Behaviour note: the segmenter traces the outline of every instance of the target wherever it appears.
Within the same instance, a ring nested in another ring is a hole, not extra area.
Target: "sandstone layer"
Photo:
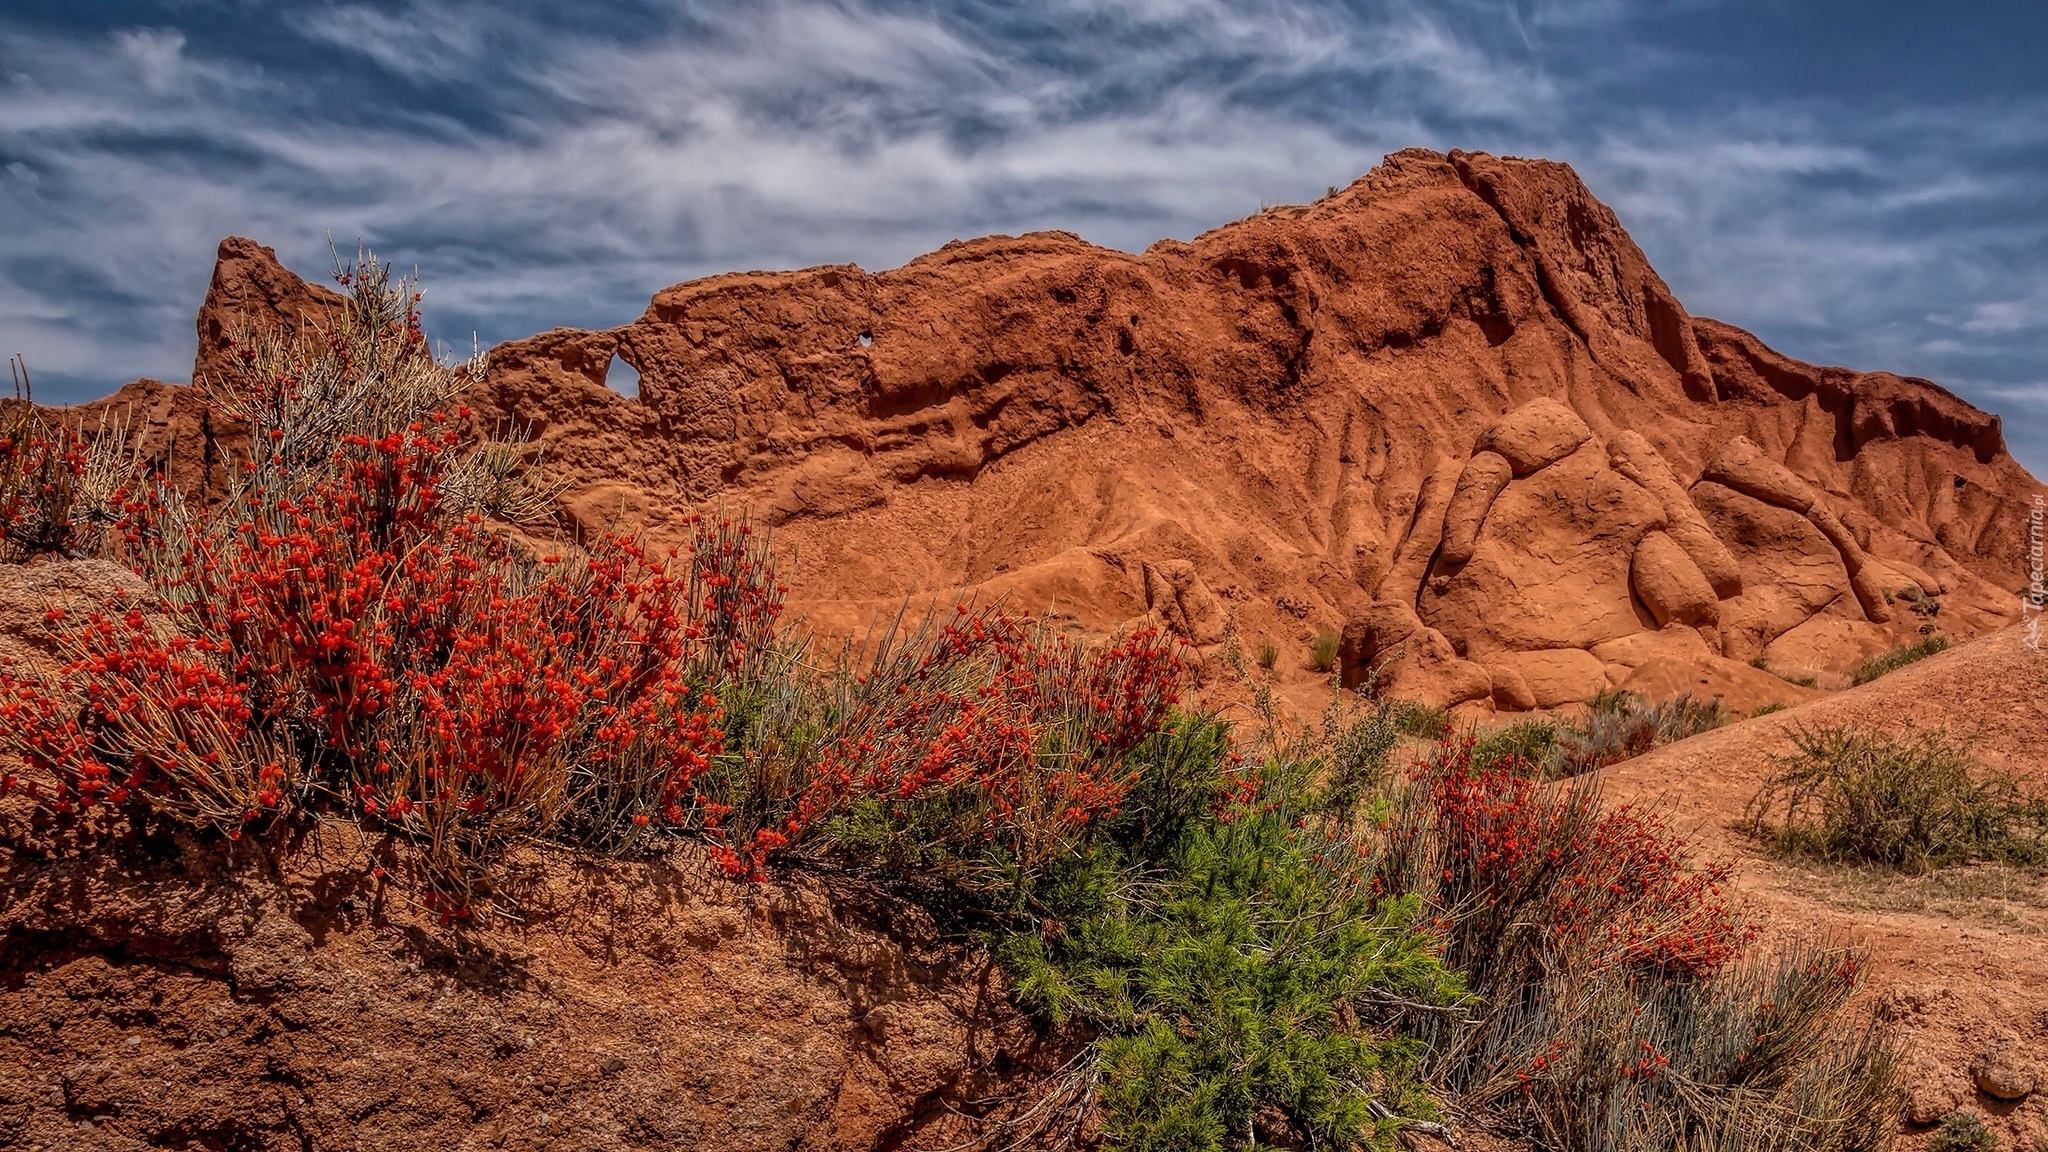
[[[1563,164],[1411,149],[1314,205],[1273,209],[1195,238],[1128,255],[1055,232],[957,242],[886,273],[845,266],[716,276],[660,291],[640,318],[612,330],[559,329],[492,349],[490,378],[467,398],[481,426],[529,429],[566,480],[565,514],[587,525],[621,519],[664,537],[693,509],[747,509],[776,529],[796,604],[824,631],[852,632],[910,596],[999,595],[1085,634],[1158,619],[1200,647],[1234,636],[1284,645],[1295,672],[1319,628],[1342,630],[1345,677],[1440,704],[1510,709],[1642,680],[1646,664],[1679,661],[1709,682],[1769,687],[1748,664],[1824,677],[1927,629],[1967,638],[2017,616],[2026,506],[2041,486],[2005,452],[1998,420],[1924,380],[1799,364],[1733,327],[1689,316],[1606,207]],[[248,324],[316,323],[336,297],[301,282],[252,241],[228,240],[200,317],[199,375],[218,371],[226,336]],[[182,438],[173,468],[188,482],[210,479],[215,439],[186,388],[143,381],[122,393],[161,439]],[[637,398],[605,387],[615,357],[639,373]]]

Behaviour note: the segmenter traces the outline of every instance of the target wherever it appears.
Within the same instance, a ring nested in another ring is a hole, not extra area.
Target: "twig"
[[[1452,1128],[1448,1125],[1432,1121],[1401,1117],[1376,1099],[1368,1097],[1367,1101],[1368,1107],[1375,1117],[1382,1120],[1391,1120],[1400,1124],[1403,1132],[1413,1132],[1440,1140],[1456,1149],[1457,1143]]]

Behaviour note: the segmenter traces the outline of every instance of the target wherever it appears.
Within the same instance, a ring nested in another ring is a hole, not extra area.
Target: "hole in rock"
[[[858,336],[858,341],[861,347],[865,347],[872,346],[873,338],[870,332],[861,332]]]
[[[638,399],[640,395],[639,374],[634,368],[615,353],[608,364],[604,379],[605,386],[624,397],[631,399]]]

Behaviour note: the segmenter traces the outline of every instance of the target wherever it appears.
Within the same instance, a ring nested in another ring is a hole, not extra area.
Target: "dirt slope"
[[[805,877],[763,886],[734,885],[694,855],[649,865],[601,867],[554,852],[530,857],[528,920],[454,937],[407,903],[403,880],[388,887],[369,875],[376,864],[400,871],[403,852],[334,827],[281,857],[225,873],[212,850],[145,865],[110,850],[51,864],[0,861],[0,933],[0,1146],[23,1149],[550,1148],[878,1149],[956,1143],[962,1131],[945,1110],[1001,1093],[1006,1076],[1058,1063],[1009,1001],[986,955],[944,942],[922,912],[857,887]]]
[[[1930,883],[1896,876],[1851,874],[1774,858],[1736,830],[1746,804],[1790,745],[1794,728],[1845,725],[1891,732],[1938,727],[1974,743],[1981,762],[2048,786],[2048,657],[2016,626],[1933,656],[1859,688],[1716,730],[1609,768],[1602,775],[1609,797],[1652,801],[1672,810],[1683,828],[1716,853],[1739,858],[1739,881],[1775,930],[1838,933],[1871,946],[1878,1002],[1904,1026],[1912,1053],[1915,1107],[1930,1120],[1966,1104],[2002,1121],[2014,1149],[2031,1149],[2048,1137],[2048,878],[1986,869],[1975,885],[1966,873],[1939,881],[1954,895],[1919,908],[1910,896]],[[2038,1089],[2022,1103],[1999,1101],[1973,1089],[1969,1064],[1986,1051],[2004,1051],[2037,1070]]]

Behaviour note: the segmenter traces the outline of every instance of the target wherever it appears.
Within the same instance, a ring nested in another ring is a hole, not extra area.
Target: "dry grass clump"
[[[1752,667],[1765,671],[1799,687],[1814,688],[1820,683],[1815,675],[1795,673],[1772,667],[1764,656],[1758,655],[1749,662]]]
[[[1578,776],[1645,753],[1658,746],[1693,736],[1728,722],[1734,715],[1717,700],[1703,701],[1686,694],[1660,701],[1649,701],[1627,691],[1603,691],[1589,701],[1585,715],[1562,722],[1538,719],[1521,720],[1476,739],[1474,760],[1484,767],[1512,760],[1534,774],[1550,778]]]
[[[1984,1124],[1981,1118],[1972,1113],[1956,1112],[1945,1118],[1930,1137],[1927,1145],[1929,1152],[1996,1152],[1999,1142]]]
[[[1851,684],[1858,687],[1882,676],[1947,649],[1952,645],[1947,637],[1937,634],[1930,634],[1910,644],[1894,648],[1884,653],[1867,659],[1858,664],[1851,676]]]
[[[1328,674],[1336,669],[1341,641],[1341,634],[1336,630],[1326,625],[1320,627],[1311,645],[1310,660],[1310,668],[1319,673]]]
[[[1262,638],[1255,650],[1255,659],[1260,669],[1270,672],[1276,668],[1280,654],[1278,645],[1269,638]]]
[[[1793,748],[1749,804],[1746,819],[1752,833],[1770,839],[1782,849],[1834,861],[1864,861],[1914,873],[1979,859],[2033,864],[2048,859],[2048,801],[2009,774],[1979,771],[1970,750],[1940,730],[1912,730],[1897,736],[1845,726],[1796,729]]]

